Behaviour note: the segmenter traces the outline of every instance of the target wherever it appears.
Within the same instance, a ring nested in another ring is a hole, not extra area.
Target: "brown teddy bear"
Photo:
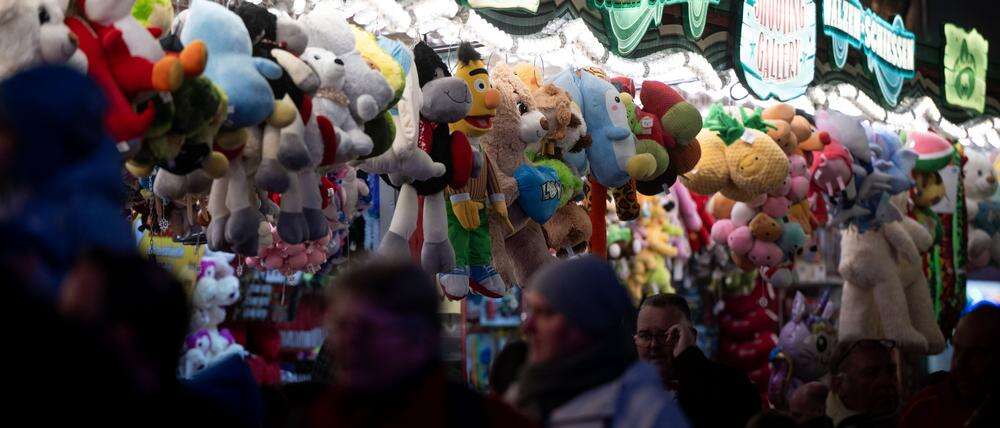
[[[528,163],[525,153],[525,149],[540,142],[550,126],[547,119],[537,108],[530,91],[508,65],[500,64],[491,70],[492,84],[500,93],[500,101],[495,113],[492,130],[479,139],[481,147],[497,168],[497,178],[508,205],[509,218],[514,231],[510,230],[502,220],[491,213],[490,231],[494,265],[506,283],[524,285],[529,277],[542,265],[555,259],[549,252],[541,225],[531,220],[518,205],[519,188],[514,176],[515,170]]]

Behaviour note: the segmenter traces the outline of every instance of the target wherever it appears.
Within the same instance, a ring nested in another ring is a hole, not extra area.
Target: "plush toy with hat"
[[[444,191],[446,187],[461,188],[469,181],[472,168],[472,150],[467,138],[461,132],[449,132],[448,124],[466,117],[471,106],[472,97],[465,82],[452,76],[438,54],[426,43],[419,43],[413,48],[415,66],[422,93],[422,104],[419,111],[418,146],[429,154],[431,159],[447,166],[443,175],[425,180],[417,180],[407,183],[394,183],[401,186],[393,220],[379,247],[379,253],[409,259],[409,237],[415,228],[418,203],[417,195],[424,196],[423,218],[424,224],[424,239],[421,257],[425,270],[435,273],[447,272],[455,268],[455,252],[447,236],[448,230]]]

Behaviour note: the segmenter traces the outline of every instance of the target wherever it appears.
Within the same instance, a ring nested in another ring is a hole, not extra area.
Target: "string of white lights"
[[[707,59],[697,53],[685,51],[661,52],[638,59],[623,58],[608,50],[591,32],[581,18],[572,19],[558,18],[549,23],[537,34],[529,36],[511,35],[493,25],[474,10],[464,10],[453,0],[415,0],[398,2],[389,0],[299,0],[314,3],[321,1],[338,1],[352,20],[373,33],[406,33],[416,40],[432,32],[433,41],[445,44],[456,44],[464,40],[476,40],[483,44],[493,62],[501,61],[509,63],[525,61],[541,66],[546,77],[571,67],[599,66],[611,75],[629,76],[639,84],[648,78],[673,83],[702,109],[715,102],[753,106],[767,106],[777,102],[758,100],[749,95],[732,70],[717,72]],[[819,108],[828,108],[859,116],[900,129],[928,127],[966,145],[1000,148],[1000,117],[981,117],[958,125],[944,118],[931,98],[926,96],[901,100],[899,111],[887,110],[857,87],[848,83],[818,85],[810,88],[805,95],[788,102],[811,113]]]

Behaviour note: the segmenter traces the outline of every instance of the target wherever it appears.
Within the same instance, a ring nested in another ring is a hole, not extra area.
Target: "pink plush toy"
[[[780,248],[774,243],[761,240],[756,240],[753,244],[748,256],[750,260],[754,265],[772,267],[780,263],[784,258],[783,253]]]
[[[786,215],[791,206],[790,200],[784,196],[780,196],[776,197],[769,197],[763,206],[763,213],[773,218],[778,219]]]
[[[297,271],[312,272],[318,271],[322,264],[326,262],[328,255],[327,249],[332,237],[331,231],[320,240],[291,245],[281,240],[276,229],[272,225],[271,232],[274,244],[261,250],[259,256],[246,258],[247,265],[254,268],[261,268],[269,270],[277,270],[286,275],[290,275]]]
[[[731,219],[722,219],[713,224],[711,231],[711,237],[714,242],[719,245],[726,245],[728,238],[736,228]]]
[[[733,252],[738,255],[745,255],[750,252],[754,244],[754,239],[748,226],[739,226],[730,233],[727,239],[728,245]]]

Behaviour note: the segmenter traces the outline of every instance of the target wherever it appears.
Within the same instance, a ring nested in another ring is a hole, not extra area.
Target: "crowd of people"
[[[954,333],[952,369],[902,404],[895,344],[880,339],[843,342],[835,349],[829,383],[808,383],[793,394],[788,414],[765,409],[755,388],[744,374],[709,360],[695,344],[697,336],[686,300],[672,293],[649,296],[636,309],[608,263],[588,256],[548,264],[525,285],[524,342],[515,342],[503,351],[492,369],[492,393],[483,397],[445,374],[442,358],[440,298],[431,276],[408,262],[379,258],[357,261],[338,273],[330,289],[324,355],[330,360],[312,381],[269,390],[257,386],[246,364],[236,357],[213,366],[192,381],[179,381],[175,371],[191,310],[181,284],[158,264],[128,250],[128,230],[115,211],[122,195],[114,190],[120,166],[105,149],[114,145],[88,131],[104,109],[94,86],[63,70],[42,68],[0,84],[0,229],[6,238],[0,248],[0,269],[9,303],[2,322],[12,334],[2,358],[10,371],[7,419],[30,425],[138,426],[353,427],[425,426],[442,427],[893,427],[1000,427],[1000,308],[980,305],[963,318]],[[44,127],[45,114],[59,110],[80,127]],[[32,79],[63,85],[38,85]]]

